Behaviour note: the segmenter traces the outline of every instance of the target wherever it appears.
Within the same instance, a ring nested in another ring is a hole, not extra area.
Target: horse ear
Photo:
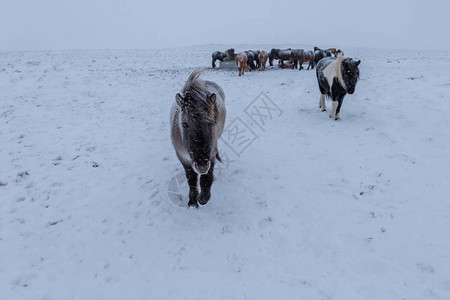
[[[216,99],[216,93],[215,95],[214,93],[210,95],[209,98],[208,98],[211,103],[215,103]]]
[[[182,107],[184,104],[184,99],[178,92],[176,96],[176,101],[179,106]]]
[[[356,66],[360,66],[358,65],[362,62],[359,60],[356,62]]]

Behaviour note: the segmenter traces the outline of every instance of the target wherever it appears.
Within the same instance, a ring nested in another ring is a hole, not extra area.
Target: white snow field
[[[347,299],[450,299],[450,55],[443,51],[344,49],[346,56],[361,59],[360,78],[354,95],[346,95],[338,122],[319,110],[319,92],[314,71],[269,69],[263,72],[249,72],[239,78],[237,71],[211,70],[211,53],[215,50],[224,51],[234,45],[206,45],[164,50],[120,51],[0,52],[0,299]],[[225,163],[216,167],[211,201],[198,209],[186,208],[188,190],[183,180],[183,170],[172,147],[169,134],[169,111],[175,97],[192,71],[200,67],[206,68],[201,78],[217,82],[225,90],[227,109],[226,130],[218,144]],[[235,50],[259,49],[270,50],[271,45],[240,45]],[[179,204],[177,200],[178,184],[182,198]]]

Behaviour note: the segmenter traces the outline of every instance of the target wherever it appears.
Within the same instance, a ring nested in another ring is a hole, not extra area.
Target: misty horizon
[[[92,1],[82,0],[75,3],[52,0],[45,0],[38,2],[27,0],[20,0],[3,5],[4,17],[0,19],[0,51],[102,49],[157,49],[209,44],[227,45],[254,44],[265,44],[272,45],[293,44],[341,47],[393,49],[450,50],[450,40],[445,38],[450,22],[447,17],[450,11],[450,3],[442,0],[433,0],[425,4],[421,1],[414,0],[410,1],[404,0],[394,2],[383,0],[377,2],[363,3],[353,0],[346,0],[339,3],[328,1],[302,3],[295,1],[285,1],[283,5],[269,0],[241,3],[237,1],[229,1],[225,3],[210,3],[205,0],[192,1],[188,3],[181,1],[168,1],[161,3],[149,3],[143,0],[124,1],[120,0],[107,1],[103,0]]]

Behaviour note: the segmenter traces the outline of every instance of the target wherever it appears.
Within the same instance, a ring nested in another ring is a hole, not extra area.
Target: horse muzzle
[[[211,165],[210,161],[205,162],[207,163],[203,163],[199,164],[196,162],[193,163],[194,170],[200,175],[204,175],[207,174],[209,170]]]

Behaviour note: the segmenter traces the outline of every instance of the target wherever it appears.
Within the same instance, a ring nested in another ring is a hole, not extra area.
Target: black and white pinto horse
[[[292,50],[290,49],[283,50],[279,49],[271,49],[271,51],[269,53],[269,65],[272,66],[273,66],[273,60],[276,59],[280,61],[281,61],[281,66],[285,65],[284,64],[284,61],[289,61],[291,58],[292,54]]]
[[[331,57],[326,57],[320,60],[316,69],[316,74],[321,95],[319,102],[319,107],[324,111],[326,111],[325,96],[332,99],[332,108],[330,114],[330,118],[334,118],[336,120],[340,119],[339,115],[343,100],[346,94],[353,94],[359,77],[359,69],[358,67],[361,62],[360,60],[355,61],[351,58],[346,58],[340,53],[337,58]]]
[[[226,116],[225,97],[222,88],[213,82],[200,80],[198,78],[202,70],[196,70],[189,77],[185,84],[181,94],[177,94],[171,109],[170,119],[171,131],[171,139],[177,156],[184,168],[189,186],[189,200],[188,205],[198,207],[198,203],[202,205],[206,204],[209,200],[211,195],[211,186],[214,179],[213,175],[215,159],[221,161],[217,147],[217,142],[223,130]]]

